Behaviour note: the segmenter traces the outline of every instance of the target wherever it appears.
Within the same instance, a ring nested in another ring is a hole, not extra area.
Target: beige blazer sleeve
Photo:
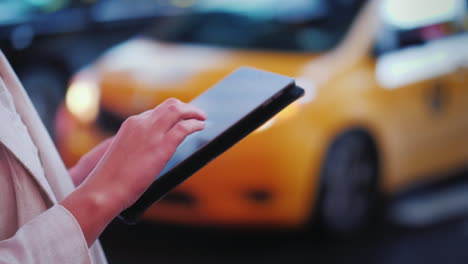
[[[0,264],[56,263],[92,263],[91,256],[79,225],[71,213],[58,204],[52,205],[47,197],[39,187],[37,183],[25,167],[6,146],[0,143]],[[15,137],[20,140],[14,145],[19,149],[23,149],[27,153],[34,153],[35,151],[32,145],[19,143],[28,141],[26,131],[17,126]],[[5,121],[4,116],[6,109],[0,109],[0,121]],[[35,159],[31,156],[29,165],[34,164]],[[0,95],[0,101],[5,101],[4,95]],[[94,261],[94,263],[102,263],[102,261]],[[8,124],[15,126],[13,121]],[[5,106],[0,103],[0,108]]]
[[[89,255],[87,246],[79,226],[75,219],[66,209],[59,205],[55,205],[41,214],[35,217],[19,229],[14,236],[9,239],[0,242],[0,264],[18,264],[33,263],[42,264],[65,263],[92,263]]]
[[[70,177],[37,113],[13,70],[0,51],[0,264],[57,263],[91,263],[98,264],[107,262],[101,247],[98,241],[89,249],[80,227],[73,215],[58,203],[66,197],[74,188]]]

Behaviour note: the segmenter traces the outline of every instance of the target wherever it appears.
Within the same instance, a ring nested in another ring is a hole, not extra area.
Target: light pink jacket
[[[72,214],[57,203],[74,189],[73,183],[48,134],[18,79],[4,56],[0,53],[0,264],[33,263],[55,264],[80,263],[107,263],[99,242],[95,243],[89,250],[79,225]]]

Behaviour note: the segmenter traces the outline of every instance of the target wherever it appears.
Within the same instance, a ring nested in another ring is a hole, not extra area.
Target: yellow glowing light
[[[295,115],[299,112],[299,107],[298,103],[293,103],[284,109],[277,115],[277,119],[280,120],[284,120],[289,118]]]
[[[265,123],[261,126],[257,128],[254,132],[256,133],[267,130],[268,128],[273,127],[271,126],[275,123],[275,119],[273,119],[275,118],[271,119]]]
[[[78,120],[82,122],[87,123],[94,121],[97,116],[99,108],[99,92],[98,88],[94,82],[88,81],[75,81],[69,88],[66,97],[66,104],[67,108]]]
[[[286,120],[286,119],[290,118],[295,115],[299,112],[299,106],[297,103],[293,103],[284,109],[274,117],[265,123],[254,131],[256,133],[264,131],[270,128],[278,121]]]

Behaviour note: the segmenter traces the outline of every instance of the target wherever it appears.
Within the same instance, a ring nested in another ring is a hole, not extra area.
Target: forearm
[[[121,204],[111,192],[112,188],[104,188],[98,184],[83,184],[62,201],[61,205],[67,209],[75,218],[79,224],[89,248],[103,231],[108,224],[119,214],[122,209]]]

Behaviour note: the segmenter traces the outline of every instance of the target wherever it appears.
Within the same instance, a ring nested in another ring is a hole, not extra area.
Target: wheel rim
[[[367,221],[372,206],[375,176],[375,159],[367,141],[354,139],[349,140],[345,140],[338,142],[331,152],[330,159],[324,180],[324,205],[323,212],[326,224],[336,231],[343,233],[347,233],[360,228]]]

